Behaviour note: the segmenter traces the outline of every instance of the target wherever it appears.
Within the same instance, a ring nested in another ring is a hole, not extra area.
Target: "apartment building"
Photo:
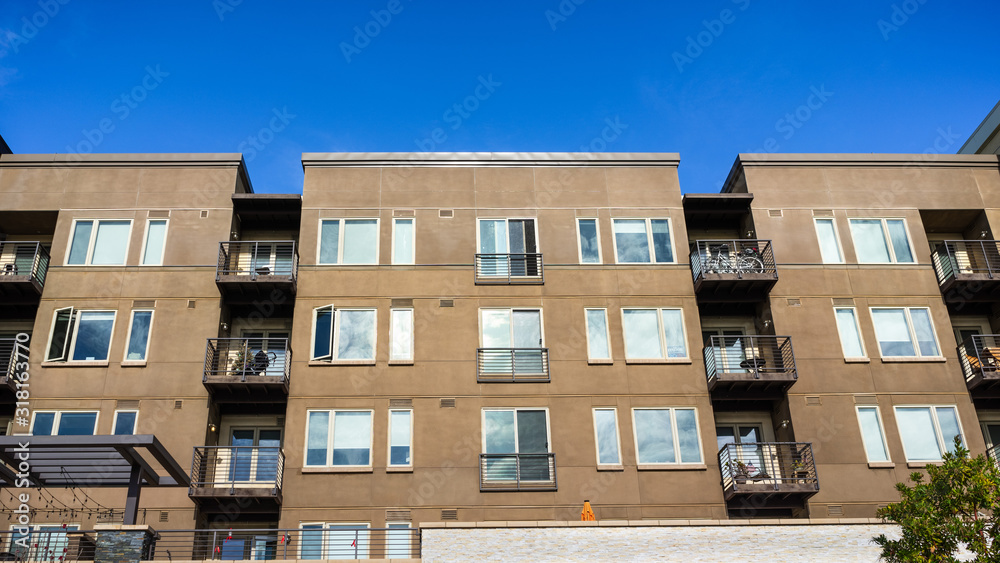
[[[879,506],[898,499],[894,484],[944,455],[956,434],[977,454],[1000,444],[998,312],[1000,254],[992,227],[1000,212],[1000,172],[996,155],[739,155],[720,194],[680,193],[677,154],[399,153],[306,153],[303,195],[254,194],[240,155],[1,156],[0,338],[31,332],[32,415],[27,427],[16,425],[13,385],[4,388],[9,431],[42,434],[154,434],[189,471],[191,486],[148,490],[141,497],[144,523],[171,529],[299,529],[303,559],[322,555],[311,543],[325,530],[358,534],[369,528],[403,532],[432,521],[577,521],[585,499],[604,520],[872,517]],[[122,507],[121,490],[80,487],[80,491],[52,491],[34,521],[89,529],[103,516],[82,506]]]

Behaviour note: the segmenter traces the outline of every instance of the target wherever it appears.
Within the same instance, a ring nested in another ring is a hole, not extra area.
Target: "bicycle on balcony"
[[[705,264],[705,272],[715,274],[741,274],[748,273],[761,274],[765,273],[765,267],[758,248],[749,246],[735,252],[735,256],[731,253],[728,243],[717,246],[714,250],[709,249],[709,257]]]

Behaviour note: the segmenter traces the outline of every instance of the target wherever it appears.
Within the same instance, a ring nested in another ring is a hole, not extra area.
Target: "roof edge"
[[[987,115],[970,136],[958,151],[959,154],[978,154],[1000,131],[1000,100]]]
[[[389,152],[352,153],[333,152],[329,153],[302,153],[302,167],[374,167],[397,166],[599,166],[678,166],[680,159],[679,153],[583,153],[561,152],[410,152],[393,153]]]
[[[241,165],[243,161],[242,153],[146,153],[96,154],[55,153],[53,154],[5,154],[0,157],[0,166],[41,166],[50,165],[73,166],[128,165],[163,166],[173,165],[180,166],[200,166]]]
[[[813,154],[807,153],[785,154],[755,153],[739,153],[734,164],[734,170],[739,166],[806,166],[813,165],[832,166],[909,167],[913,166],[928,167],[995,167],[998,163],[998,155],[960,154],[901,154],[879,153],[833,153]]]

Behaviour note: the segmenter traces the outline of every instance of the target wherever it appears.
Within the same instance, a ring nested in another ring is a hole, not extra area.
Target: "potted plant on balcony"
[[[807,464],[800,458],[795,458],[792,462],[792,469],[796,479],[804,480],[809,478],[809,470]]]
[[[737,484],[745,484],[750,477],[750,468],[743,462],[739,460],[735,460],[732,464],[733,477]]]
[[[232,374],[235,376],[244,376],[247,372],[252,370],[253,366],[253,360],[246,357],[246,352],[244,348],[240,348],[236,352],[232,365]]]

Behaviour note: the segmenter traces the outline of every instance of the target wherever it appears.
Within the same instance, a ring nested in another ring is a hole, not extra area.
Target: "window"
[[[601,252],[599,238],[599,232],[597,219],[593,219],[577,218],[577,231],[579,242],[579,258],[581,264],[601,264]]]
[[[702,463],[702,458],[696,409],[692,408],[637,408],[632,410],[638,464],[654,465]]]
[[[146,229],[141,260],[140,265],[162,265],[162,261],[164,249],[168,221],[165,219],[149,220],[148,219]]]
[[[843,263],[844,260],[834,219],[830,218],[814,218],[816,232],[818,239],[823,263]]]
[[[863,442],[869,463],[886,462],[890,461],[889,455],[886,444],[883,427],[878,407],[874,406],[857,406],[857,413]]]
[[[859,263],[914,263],[914,256],[910,244],[904,219],[850,219],[850,227]]]
[[[127,346],[125,358],[126,362],[145,362],[148,349],[150,329],[153,315],[153,310],[133,310],[127,338]]]
[[[510,481],[552,481],[555,477],[549,464],[548,410],[533,408],[483,408],[483,450],[486,455],[486,464],[481,478],[483,482]]]
[[[587,340],[588,358],[591,360],[611,360],[609,333],[607,323],[607,314],[606,309],[585,309],[585,317],[587,332]]]
[[[313,347],[312,360],[339,362],[374,361],[376,346],[376,309],[338,309],[330,305],[314,309],[313,318]]]
[[[75,220],[73,226],[73,231],[66,261],[66,265],[124,265],[129,240],[131,225],[131,220]]]
[[[477,274],[478,278],[501,277],[536,277],[541,275],[541,266],[538,251],[536,224],[535,219],[478,219],[478,239]]]
[[[686,342],[682,311],[678,309],[623,308],[622,312],[626,354],[627,360],[687,358]]]
[[[861,337],[855,309],[848,307],[837,307],[834,310],[840,340],[845,358],[864,358],[866,355]]]
[[[539,309],[480,309],[480,336],[482,349],[479,372],[484,374],[513,373],[521,375],[547,373],[547,357],[544,352],[541,313]]]
[[[331,219],[321,221],[318,264],[378,264],[378,219]]]
[[[328,410],[309,410],[307,414],[306,467],[371,467],[372,427],[372,411]]]
[[[672,247],[672,238],[669,219],[612,219],[613,227],[616,263],[671,263],[675,262]]]
[[[360,559],[367,559],[369,547],[369,523],[302,523],[301,528],[301,538],[299,544],[299,559],[308,560]]]
[[[117,410],[114,414],[114,418],[112,426],[113,430],[113,435],[131,435],[135,434],[138,410]]]
[[[964,443],[956,406],[895,406],[896,421],[902,441],[907,462],[942,461],[944,452],[954,452],[954,439],[957,435]]]
[[[52,330],[50,336],[46,361],[107,361],[116,317],[115,311],[77,311],[72,307],[55,310]]]
[[[396,361],[403,362],[412,361],[414,357],[414,337],[413,330],[414,324],[413,313],[413,309],[409,308],[396,308],[390,310],[390,361]]]
[[[411,455],[412,445],[412,410],[389,410],[389,458],[388,467],[412,467],[412,459]]]
[[[385,559],[409,559],[414,557],[415,553],[413,537],[410,531],[411,527],[411,522],[386,522],[386,544]]]
[[[32,420],[31,435],[95,435],[98,415],[98,411],[34,411]]]
[[[66,532],[76,531],[80,529],[79,525],[73,524],[55,524],[53,525],[10,525],[9,543],[6,547],[6,551],[15,556],[14,561],[36,561],[55,560],[54,554],[66,553],[70,542]],[[63,556],[59,556],[61,561]]]
[[[393,251],[392,264],[414,264],[415,260],[415,247],[414,243],[415,225],[415,218],[393,218],[393,237],[392,241]]]
[[[928,308],[872,308],[871,313],[882,357],[941,357]]]
[[[593,408],[594,415],[595,435],[598,465],[621,465],[620,443],[617,425],[617,410],[613,408]]]

